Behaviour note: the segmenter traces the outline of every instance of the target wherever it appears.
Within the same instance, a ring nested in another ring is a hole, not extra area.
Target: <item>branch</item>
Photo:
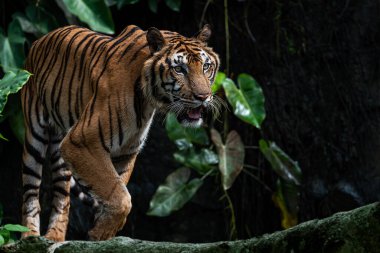
[[[54,253],[65,253],[78,252],[82,253],[93,252],[188,252],[253,252],[257,253],[266,252],[274,252],[278,253],[293,252],[376,252],[380,247],[380,203],[374,203],[348,212],[338,213],[325,219],[308,221],[292,228],[256,238],[244,240],[224,242],[193,244],[162,242],[154,242],[132,239],[125,237],[117,237],[107,241],[98,242],[70,241],[62,243],[54,243],[41,237],[32,237],[0,248],[0,252],[9,253],[45,252]]]

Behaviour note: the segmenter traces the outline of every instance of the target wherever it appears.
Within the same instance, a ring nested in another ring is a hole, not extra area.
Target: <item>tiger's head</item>
[[[214,81],[219,65],[219,60],[218,56],[211,48],[207,46],[207,42],[211,34],[210,26],[206,25],[192,38],[187,38],[176,33],[167,31],[160,31],[154,27],[147,30],[146,37],[152,55],[145,63],[142,71],[143,77],[142,84],[142,88],[146,96],[150,98],[151,102],[162,111],[175,113],[179,122],[185,126],[197,127],[202,124],[204,113],[208,111],[215,115],[219,112],[220,98],[212,95],[211,86]]]

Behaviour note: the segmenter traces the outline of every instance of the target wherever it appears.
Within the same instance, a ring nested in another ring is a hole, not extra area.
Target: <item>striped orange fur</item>
[[[33,75],[22,90],[22,104],[25,117],[26,133],[23,157],[23,224],[31,230],[22,236],[40,235],[39,212],[40,214],[39,193],[42,176],[42,168],[49,148],[54,196],[52,212],[46,237],[56,241],[64,241],[66,233],[70,203],[70,181],[72,176],[88,187],[101,205],[96,216],[95,226],[89,233],[90,239],[101,240],[111,238],[122,228],[131,209],[131,198],[126,187],[132,172],[136,157],[145,141],[156,110],[165,113],[173,111],[184,126],[201,126],[203,111],[217,112],[218,103],[210,88],[219,67],[219,57],[206,45],[211,33],[207,24],[195,37],[187,38],[175,32],[163,31],[152,28],[145,32],[136,26],[130,25],[117,37],[106,36],[81,27],[69,26],[55,30],[35,42],[30,50],[25,66]]]

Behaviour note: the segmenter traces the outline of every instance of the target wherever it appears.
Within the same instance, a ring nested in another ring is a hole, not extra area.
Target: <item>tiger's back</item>
[[[46,35],[34,43],[27,58],[25,68],[34,74],[22,91],[24,109],[27,103],[25,100],[31,93],[49,116],[50,122],[61,130],[66,132],[80,117],[86,105],[93,95],[102,79],[109,79],[107,83],[102,84],[104,89],[112,93],[112,89],[118,89],[119,95],[134,94],[133,85],[129,85],[130,89],[125,89],[140,73],[144,59],[143,54],[149,54],[144,36],[145,32],[135,26],[128,26],[118,37],[114,38],[94,32],[85,28],[74,26],[69,26],[54,31]],[[122,88],[116,85],[109,85],[113,79],[116,84],[119,80],[126,85]],[[138,51],[140,60],[135,56]],[[125,65],[125,61],[134,63]],[[141,51],[145,46],[146,50]],[[121,52],[121,48],[126,49]]]

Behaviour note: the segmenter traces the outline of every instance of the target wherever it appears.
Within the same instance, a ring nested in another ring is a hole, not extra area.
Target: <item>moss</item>
[[[380,203],[376,203],[350,211],[336,214],[323,220],[314,220],[306,222],[292,228],[256,238],[252,238],[247,240],[198,244],[190,244],[163,242],[154,242],[131,239],[126,237],[117,237],[107,241],[97,242],[73,241],[57,244],[40,237],[23,240],[11,245],[5,246],[0,249],[0,252],[13,253],[43,252],[56,253],[83,253],[128,252],[132,253],[137,252],[141,253],[145,252],[154,253],[177,252],[222,253],[226,252],[231,253],[240,253],[249,252],[258,253],[313,252],[336,253],[370,253],[380,249]]]

